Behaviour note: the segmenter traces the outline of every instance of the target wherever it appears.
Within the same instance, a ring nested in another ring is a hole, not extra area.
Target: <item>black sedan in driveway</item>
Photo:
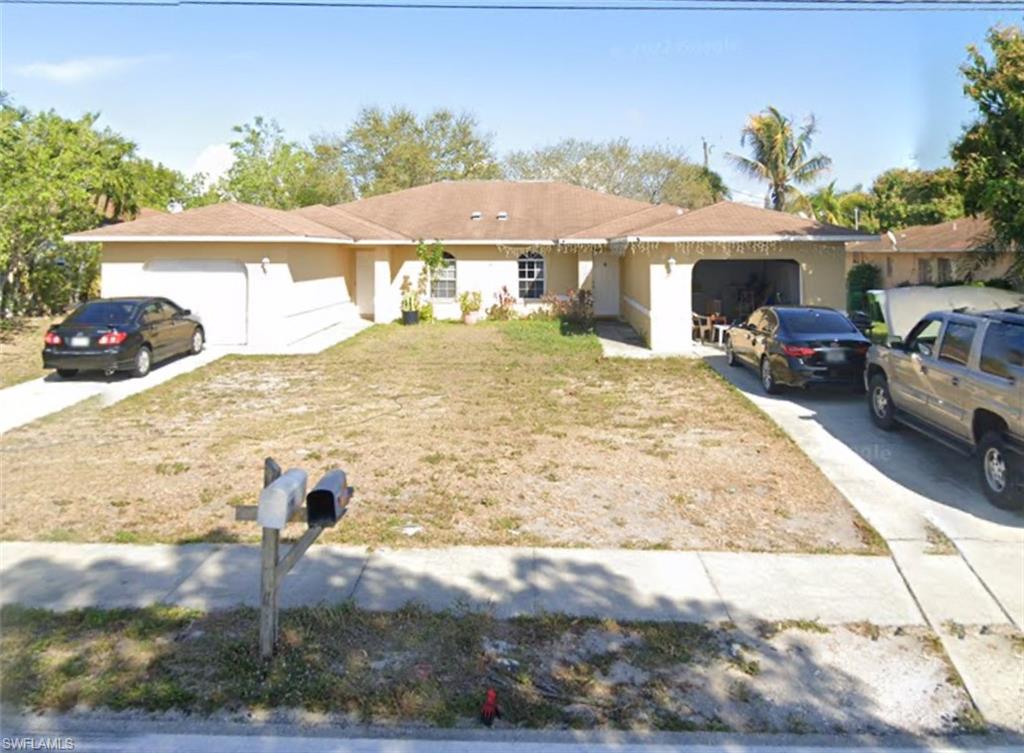
[[[871,343],[844,314],[833,309],[820,307],[770,306],[755,310],[746,321],[729,329],[726,350],[728,363],[732,366],[743,364],[756,369],[764,389],[769,394],[776,394],[782,386],[805,387],[822,384],[848,385],[862,390],[866,355]]]
[[[154,363],[184,353],[198,354],[203,348],[205,335],[200,318],[165,298],[138,298],[96,299],[82,304],[61,323],[51,326],[45,336],[45,346],[42,354],[44,368],[55,369],[61,377],[71,377],[80,371],[95,370],[110,374],[119,371],[131,371],[135,377],[145,377]]]

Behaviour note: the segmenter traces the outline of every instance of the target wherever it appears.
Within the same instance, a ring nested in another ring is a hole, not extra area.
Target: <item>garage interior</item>
[[[731,260],[701,260],[694,265],[692,281],[692,309],[695,314],[723,316],[731,323],[745,318],[758,307],[770,304],[800,304],[800,265],[792,260]]]

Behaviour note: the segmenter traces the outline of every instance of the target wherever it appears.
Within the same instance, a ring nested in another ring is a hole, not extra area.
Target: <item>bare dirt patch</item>
[[[317,715],[317,721],[339,724],[424,724],[443,727],[473,727],[487,688],[496,690],[502,714],[498,727],[816,733],[910,732],[917,735],[981,731],[984,725],[933,635],[923,629],[880,628],[872,638],[860,630],[789,623],[746,632],[728,624],[623,623],[550,616],[503,621],[482,613],[430,613],[412,606],[390,613],[367,612],[349,607],[289,609],[282,613],[282,640],[276,657],[267,663],[257,657],[257,615],[248,609],[206,615],[160,606],[142,610],[87,611],[58,614],[7,606],[2,613],[5,628],[0,643],[0,696],[7,705],[35,710],[100,709],[252,714],[266,720],[271,713],[298,710]]]
[[[55,321],[56,317],[38,317],[12,320],[0,320],[0,389],[25,381],[43,376],[49,372],[43,371],[41,352],[43,348],[43,337],[50,324]]]
[[[878,553],[885,548],[837,491],[796,446],[767,419],[701,362],[679,359],[640,361],[603,360],[594,337],[561,335],[556,322],[513,322],[474,326],[376,327],[316,357],[227,358],[108,408],[89,402],[7,434],[2,449],[4,466],[2,536],[7,539],[53,539],[155,542],[256,540],[255,526],[233,522],[232,506],[256,501],[264,456],[317,473],[337,465],[348,471],[358,493],[344,524],[324,535],[322,541],[397,546],[488,544]]]

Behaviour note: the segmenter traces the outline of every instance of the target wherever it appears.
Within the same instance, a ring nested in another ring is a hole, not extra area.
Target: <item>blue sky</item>
[[[763,189],[738,175],[721,157],[728,150],[739,150],[739,133],[746,116],[770,103],[799,118],[813,111],[821,127],[816,146],[834,158],[833,174],[841,188],[868,182],[890,166],[935,166],[945,162],[949,144],[972,115],[957,71],[969,43],[982,43],[987,28],[998,21],[1020,23],[1019,15],[1007,13],[768,13],[588,14],[241,8],[79,8],[0,5],[2,84],[18,104],[34,109],[53,108],[66,116],[100,110],[103,122],[137,142],[142,154],[185,171],[215,164],[233,125],[260,114],[278,119],[292,137],[345,129],[361,105],[405,104],[421,112],[440,105],[473,112],[500,151],[549,143],[567,136],[596,139],[624,136],[638,143],[679,145],[699,160],[702,136],[713,144],[712,164],[735,190],[761,195]]]

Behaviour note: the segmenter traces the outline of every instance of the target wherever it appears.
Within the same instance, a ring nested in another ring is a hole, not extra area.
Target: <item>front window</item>
[[[909,334],[906,341],[908,351],[918,353],[927,357],[931,356],[942,325],[941,319],[926,319],[919,323]]]
[[[431,274],[431,297],[437,299],[454,299],[456,295],[456,259],[449,253],[445,252],[440,266]]]
[[[933,278],[932,259],[920,259],[918,267],[919,284],[929,284],[933,282]]]
[[[519,298],[524,299],[540,299],[545,293],[545,261],[542,255],[533,251],[520,256],[518,260],[518,280]]]

